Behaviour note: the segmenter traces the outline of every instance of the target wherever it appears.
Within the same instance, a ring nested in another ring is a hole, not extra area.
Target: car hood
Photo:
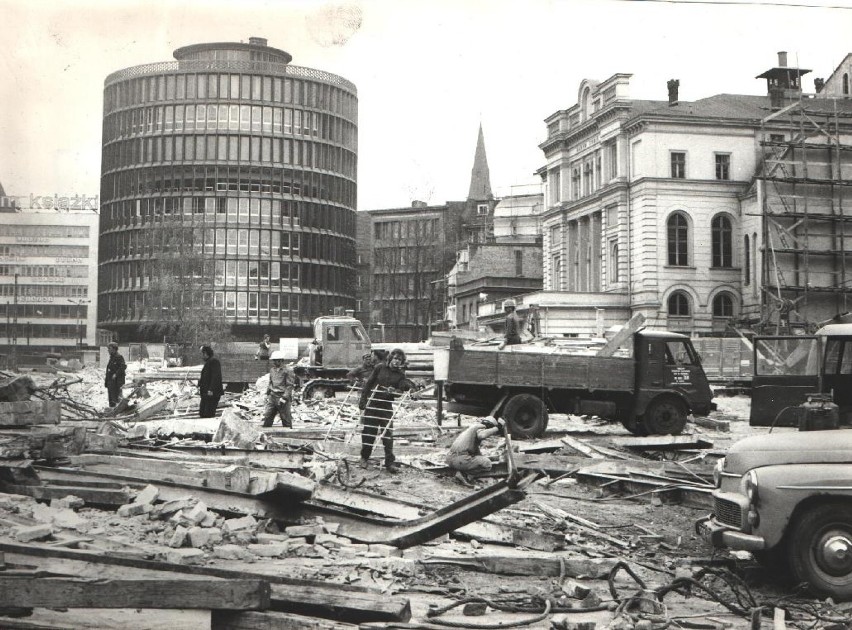
[[[823,431],[789,432],[749,437],[735,443],[728,451],[725,461],[725,471],[735,473],[743,473],[753,468],[772,465],[789,464],[852,463],[852,430],[827,430]]]

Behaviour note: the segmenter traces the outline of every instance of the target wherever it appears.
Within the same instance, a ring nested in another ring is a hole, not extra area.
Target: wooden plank
[[[519,447],[519,453],[547,453],[557,451],[562,449],[566,446],[561,440],[557,439],[530,443],[522,443]]]
[[[131,502],[135,493],[128,489],[116,488],[94,488],[83,485],[76,486],[72,485],[33,485],[11,484],[0,482],[0,491],[7,493],[33,497],[38,500],[47,501],[54,499],[59,499],[69,496],[76,496],[82,499],[88,505],[108,506],[117,507]]]
[[[423,566],[457,566],[467,570],[504,575],[531,576],[541,576],[548,577],[559,576],[577,578],[600,579],[606,578],[618,559],[593,559],[580,556],[512,556],[478,555],[474,557],[452,556],[434,556],[418,561]]]
[[[263,580],[229,579],[190,580],[174,579],[99,579],[44,577],[35,578],[5,577],[0,574],[0,589],[7,601],[15,602],[16,606],[58,608],[172,608],[197,609],[264,610],[270,606],[270,584]]]
[[[136,446],[119,450],[117,454],[129,457],[162,459],[167,458],[173,461],[180,461],[217,464],[228,463],[242,464],[291,470],[304,468],[305,454],[286,450],[254,450],[231,448],[212,448],[193,446],[182,446],[172,445],[161,448],[146,449]]]
[[[570,436],[564,436],[561,440],[564,444],[590,458],[597,459],[603,459],[604,456],[581,441]]]
[[[0,538],[0,550],[13,558],[44,558],[77,561],[79,565],[97,569],[103,575],[111,569],[121,576],[131,577],[136,569],[152,571],[227,578],[232,579],[260,579],[272,583],[270,607],[274,610],[350,622],[373,621],[408,621],[411,616],[410,600],[398,596],[394,596],[361,587],[290,578],[273,573],[239,571],[209,566],[191,565],[181,565],[129,557],[105,556],[95,552],[52,547],[35,543],[25,544],[6,542]]]
[[[22,618],[2,617],[2,629],[35,630],[101,630],[108,629],[157,630],[171,630],[182,629],[205,630],[211,628],[211,614],[210,610],[140,609],[105,609],[83,608],[56,610],[36,608],[30,617]]]
[[[266,612],[248,611],[244,612],[228,611],[212,611],[211,630],[356,630],[360,626],[340,621],[331,621],[319,618],[278,612]]]
[[[630,319],[624,327],[620,330],[608,341],[606,345],[597,352],[597,357],[611,357],[619,347],[629,339],[636,332],[644,325],[645,319],[644,314],[637,313]]]
[[[669,450],[692,449],[706,449],[713,448],[713,443],[696,436],[686,435],[678,436],[659,436],[637,437],[615,437],[610,439],[613,445],[634,449],[645,450]]]

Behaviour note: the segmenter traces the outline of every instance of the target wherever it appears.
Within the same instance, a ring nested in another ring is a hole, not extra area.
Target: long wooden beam
[[[0,574],[0,591],[4,596],[4,600],[21,607],[72,608],[159,608],[250,610],[264,610],[270,607],[270,586],[267,581],[256,579],[230,579],[212,578],[204,580],[190,580],[170,578],[136,579],[98,579],[67,577],[6,577]]]
[[[107,556],[93,551],[66,549],[36,543],[20,544],[0,539],[0,552],[4,552],[7,563],[40,565],[53,571],[73,569],[75,561],[80,575],[89,567],[95,566],[99,575],[120,577],[151,576],[151,572],[185,574],[189,576],[204,576],[234,579],[260,579],[271,583],[270,607],[274,610],[349,622],[378,621],[407,621],[412,617],[409,599],[392,596],[362,587],[291,578],[272,573],[242,571],[209,566],[182,565],[130,557]],[[49,559],[50,563],[42,563],[42,559]]]

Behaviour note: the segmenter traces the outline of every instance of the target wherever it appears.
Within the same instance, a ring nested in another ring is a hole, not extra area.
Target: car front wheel
[[[845,601],[852,599],[852,504],[837,502],[828,502],[809,508],[797,518],[792,528],[789,546],[789,556],[790,566],[797,579],[808,584],[811,590],[822,595],[832,596],[835,600]]]

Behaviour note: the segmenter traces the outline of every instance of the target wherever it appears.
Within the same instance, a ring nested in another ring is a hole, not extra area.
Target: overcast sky
[[[493,188],[499,196],[527,190],[544,158],[537,145],[545,138],[544,118],[575,103],[581,79],[603,80],[615,73],[631,73],[631,97],[666,100],[666,80],[680,79],[680,100],[693,100],[720,93],[764,94],[765,82],[754,77],[777,63],[777,51],[788,50],[789,64],[814,70],[804,81],[805,91],[813,91],[813,77],[827,77],[852,48],[852,0],[810,0],[813,9],[788,0],[773,3],[601,0],[369,0],[350,2],[286,1],[94,1],[34,2],[30,0],[0,0],[2,23],[0,66],[0,180],[9,195],[98,194],[103,80],[109,73],[129,66],[171,60],[174,48],[201,42],[244,41],[256,35],[293,55],[293,64],[337,73],[357,85],[359,101],[359,209],[399,207],[415,199],[436,203],[466,198],[479,123],[483,125]]]

